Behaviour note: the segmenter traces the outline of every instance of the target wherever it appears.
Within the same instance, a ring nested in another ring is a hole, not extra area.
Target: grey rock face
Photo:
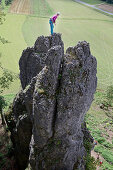
[[[62,55],[63,57],[64,49],[64,45],[62,40],[61,39],[61,34],[58,34],[54,33],[53,36],[47,37],[42,36],[38,37],[38,38],[35,43],[34,47],[30,48],[28,48],[25,50],[23,52],[19,62],[20,72],[20,78],[23,90],[29,83],[30,83],[32,78],[36,76],[44,67],[46,64],[46,60],[47,56],[46,54],[51,47],[58,45],[60,45],[62,49]]]
[[[12,134],[12,140],[14,147],[15,155],[19,169],[24,170],[26,167],[28,163],[29,155],[30,151],[29,149],[29,145],[31,138],[32,130],[32,126],[31,121],[28,115],[23,115],[21,116],[20,116],[16,125],[16,127],[17,128],[13,129]]]
[[[26,86],[30,83],[32,78],[36,76],[42,69],[45,65],[45,62],[46,58],[45,54],[43,54],[35,52],[34,48],[27,48],[27,49],[23,51],[22,55],[19,62],[20,70],[20,78],[22,86],[22,87],[24,90]]]
[[[52,47],[48,52],[47,55],[48,61],[47,59],[47,64],[38,75],[37,77],[37,81],[35,87],[34,96],[33,101],[34,99],[33,108],[33,120],[34,130],[33,128],[34,139],[36,143],[38,142],[37,148],[38,147],[39,149],[43,148],[49,138],[52,137],[53,133],[53,127],[54,115],[56,104],[56,98],[55,94],[57,89],[58,83],[58,77],[61,63],[62,59],[62,53],[61,46],[54,46],[56,47]]]
[[[63,169],[72,170],[75,168],[80,169],[85,169],[85,165],[83,157],[85,156],[85,149],[83,143],[83,133],[81,127],[82,121],[83,123],[85,113],[87,112],[90,106],[93,99],[93,95],[96,89],[97,83],[96,73],[96,69],[97,65],[96,60],[90,53],[89,47],[88,43],[84,41],[77,44],[77,46],[68,48],[64,57],[64,60],[62,64],[62,71],[60,80],[59,85],[57,88],[58,92],[56,102],[56,107],[55,114],[53,111],[53,115],[56,115],[53,127],[54,127],[54,132],[52,137],[50,135],[48,142],[44,143],[43,149],[39,152],[37,152],[36,162],[36,166],[34,169],[40,169],[48,170],[46,169],[55,170],[59,170]],[[38,139],[35,143],[35,147],[38,148]],[[34,112],[34,115],[40,113],[39,109],[37,112]],[[48,112],[43,110],[43,114]],[[46,128],[46,121],[44,127]],[[34,139],[36,136],[34,133]],[[47,105],[45,108],[47,109]],[[38,121],[36,124],[38,125]],[[39,131],[37,128],[37,132]]]
[[[88,141],[92,141],[89,132],[85,133],[86,131],[86,125],[84,128],[80,126],[84,121],[84,117],[90,106],[92,102],[94,93],[96,89],[97,84],[96,71],[97,63],[95,57],[92,56],[90,51],[89,44],[85,41],[80,42],[74,47],[70,47],[66,50],[66,54],[64,56],[64,46],[60,34],[53,34],[53,36],[46,37],[42,36],[37,39],[33,48],[29,48],[23,52],[19,62],[20,68],[20,77],[23,90],[21,94],[21,98],[16,99],[15,118],[16,116],[16,136],[18,133],[18,140],[16,148],[27,146],[26,150],[28,149],[27,155],[25,157],[28,162],[28,156],[31,169],[36,170],[74,170],[78,169],[85,170],[85,165],[84,158],[86,155],[86,151],[84,147],[84,135],[87,135],[90,140]],[[27,145],[25,146],[25,141],[24,143],[25,135],[27,140]],[[21,106],[24,105],[24,109],[26,110],[26,115]],[[25,167],[23,162],[21,162],[21,166]],[[21,142],[20,141],[20,136],[23,135]],[[28,123],[29,121],[32,122],[31,125]],[[19,100],[21,104],[20,103],[18,107]],[[23,128],[25,123],[25,128],[21,129]]]
[[[36,40],[34,48],[35,48],[35,51],[37,51],[41,53],[45,53],[49,50],[50,46],[50,42],[48,37],[40,36],[40,38],[39,36],[37,40]]]
[[[29,148],[29,144],[31,139],[32,131],[32,125],[31,120],[27,112],[26,105],[25,107],[24,95],[22,91],[19,93],[18,93],[13,102],[12,110],[10,110],[10,114],[6,117],[7,123],[11,132],[11,139],[13,144],[15,157],[18,165],[19,169],[23,170],[27,167],[29,156],[30,151]]]

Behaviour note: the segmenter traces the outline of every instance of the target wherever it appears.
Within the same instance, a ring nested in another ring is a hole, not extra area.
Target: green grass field
[[[18,72],[18,61],[23,49],[24,49],[28,46],[32,46],[38,36],[43,35],[50,35],[48,21],[50,16],[51,16],[53,12],[61,11],[61,15],[57,21],[57,25],[54,32],[58,32],[62,33],[62,37],[64,41],[65,45],[65,50],[69,46],[73,46],[77,44],[77,42],[81,40],[87,40],[90,44],[92,55],[96,56],[98,63],[98,88],[101,89],[101,88],[105,89],[107,86],[112,84],[113,68],[112,70],[113,62],[112,38],[113,32],[113,18],[100,13],[96,11],[85,6],[79,4],[71,0],[44,0],[41,5],[40,0],[33,0],[34,13],[33,16],[29,16],[13,14],[6,14],[6,21],[0,27],[1,36],[6,38],[10,42],[4,45],[1,44],[1,48],[2,56],[1,61],[3,66],[14,71],[14,72]],[[44,9],[43,4],[46,4]],[[15,82],[14,86],[17,85]]]
[[[58,1],[48,0],[48,2],[51,6],[51,8],[55,7],[53,11],[59,11],[61,12],[61,16],[57,22],[57,25],[55,29],[56,32],[61,32],[65,45],[65,50],[69,45],[73,46],[78,43],[77,42],[81,40],[85,40],[89,42],[91,47],[91,51],[94,56],[96,56],[98,63],[98,88],[107,88],[105,87],[113,83],[111,78],[113,74],[112,66],[112,58],[113,54],[112,45],[112,40],[113,28],[112,30],[113,24],[113,18],[110,17],[102,14],[84,6],[74,2],[70,0],[62,0]],[[34,41],[36,40],[37,36],[44,35],[48,35],[49,33],[48,17],[46,16],[42,18],[33,16],[28,16],[25,21],[22,28],[23,33],[25,41],[29,46],[33,45]]]
[[[41,1],[43,0],[32,0],[33,2],[32,1],[33,7],[33,14],[36,16],[51,16],[49,15],[53,14],[53,9],[49,7],[51,6],[49,4],[46,0]]]
[[[82,1],[87,3],[93,5],[104,3],[104,1],[98,0],[82,0]]]
[[[113,132],[113,119],[107,115],[108,114],[97,106],[101,103],[102,96],[101,91],[105,91],[108,86],[113,84],[113,37],[113,17],[108,16],[98,12],[90,8],[75,2],[72,0],[43,0],[41,4],[41,0],[33,0],[32,5],[33,11],[33,15],[29,15],[13,14],[7,13],[5,22],[0,27],[0,36],[8,40],[9,43],[5,44],[0,43],[0,52],[2,53],[1,61],[3,66],[16,73],[20,73],[19,72],[18,62],[22,52],[27,46],[32,46],[39,35],[50,35],[49,24],[49,17],[59,10],[61,12],[61,16],[58,18],[56,26],[54,31],[62,33],[62,38],[65,45],[65,49],[70,46],[76,45],[78,41],[87,40],[90,44],[91,52],[97,59],[98,66],[97,70],[98,82],[97,92],[95,96],[96,101],[92,106],[87,115],[86,119],[88,127],[94,137],[97,141],[101,141],[103,137],[105,139],[103,143],[99,144],[95,151],[97,151],[104,157],[105,161],[103,165],[103,169],[109,169],[113,166],[111,162],[107,161],[112,158],[109,156],[111,151],[113,153],[112,147],[113,143],[109,143],[108,139],[109,137],[105,135],[106,133],[106,129]],[[10,87],[10,89],[4,91],[5,97],[8,101],[13,97],[20,87],[20,83],[17,79]],[[85,0],[83,1],[92,4],[97,4],[102,2],[97,0]],[[103,147],[103,153],[101,148],[98,148],[99,146]],[[108,157],[105,153],[107,148]]]
[[[0,25],[0,36],[6,38],[4,39],[8,40],[8,43],[2,44],[0,41],[0,52],[2,56],[1,56],[0,60],[2,64],[2,66],[17,74],[19,73],[19,69],[18,62],[23,50],[24,49],[28,46],[27,45],[24,39],[22,32],[22,26],[26,18],[26,16],[22,15],[17,15],[7,14],[5,18],[4,24]],[[13,94],[17,92],[18,91],[20,87],[20,83],[19,80],[15,80],[10,87],[10,88],[5,90],[4,93],[4,94],[13,93]]]

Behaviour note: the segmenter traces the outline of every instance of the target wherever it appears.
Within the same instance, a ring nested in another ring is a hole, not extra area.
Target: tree
[[[113,2],[113,0],[106,0],[106,2],[112,4]]]
[[[15,78],[16,80],[17,76],[16,74],[12,72],[7,69],[6,69],[1,66],[1,62],[0,64],[0,68],[2,72],[2,74],[0,78],[0,112],[2,120],[2,124],[5,124],[4,114],[3,113],[3,109],[7,104],[3,96],[4,95],[2,95],[4,90],[9,88],[10,84],[14,81]]]
[[[15,75],[11,72],[4,68],[0,65],[0,69],[2,69],[2,73],[3,72],[1,77],[0,78],[0,112],[2,120],[2,124],[4,125],[5,124],[5,120],[4,116],[3,111],[4,108],[7,104],[2,94],[5,89],[7,88],[8,89],[10,85],[14,80],[15,79]]]
[[[3,94],[3,92],[6,88],[8,89],[12,81],[13,83],[14,79],[18,76],[16,74],[12,72],[5,68],[3,68],[1,62],[0,63],[0,68],[2,75],[0,77],[0,112],[2,120],[2,124],[5,124],[4,114],[3,113],[3,109],[7,104],[2,94]],[[5,19],[4,16],[6,15],[0,11],[0,24],[2,24]],[[8,43],[9,42],[0,36],[0,40],[4,45],[4,43]],[[1,58],[1,53],[0,56]]]
[[[2,120],[2,124],[5,125],[5,120],[3,112],[3,109],[7,104],[3,96],[0,95],[0,112]]]

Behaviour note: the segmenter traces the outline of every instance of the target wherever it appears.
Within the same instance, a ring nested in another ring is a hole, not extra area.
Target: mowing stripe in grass
[[[101,154],[105,160],[113,165],[113,152],[107,149],[106,150],[103,146],[97,145],[99,146],[95,146],[94,151],[100,153],[101,153]]]
[[[37,16],[46,15],[44,16],[49,16],[53,14],[54,13],[53,9],[49,6],[49,3],[45,0],[33,0],[33,14],[35,14]]]

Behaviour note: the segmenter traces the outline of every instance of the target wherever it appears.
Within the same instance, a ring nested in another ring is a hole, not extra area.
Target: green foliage
[[[90,142],[86,139],[83,141],[84,145],[85,148],[87,153],[90,153],[92,147],[91,142]]]
[[[4,23],[3,22],[5,19],[5,15],[1,10],[0,8],[0,25]],[[0,38],[1,38],[1,37],[0,36]]]
[[[3,109],[7,104],[3,96],[0,95],[0,112],[2,120],[2,124],[5,124],[5,120],[3,112]]]
[[[106,161],[104,161],[102,166],[102,170],[112,170],[113,169],[113,165],[110,164]]]
[[[87,3],[92,5],[95,4],[101,4],[102,2],[102,1],[106,2],[105,1],[108,3],[112,4],[113,2],[113,0],[82,0],[83,1]]]
[[[95,95],[94,94],[95,98],[95,102],[98,104],[104,103],[105,97],[106,97],[106,93],[103,91],[99,91],[97,88]]]
[[[6,154],[2,154],[4,155],[1,157],[0,164],[0,170],[12,169],[10,168],[12,168],[10,160],[7,159],[7,155]]]
[[[6,94],[8,95],[4,95],[5,100],[8,104],[9,105],[12,103],[15,96],[15,94]]]
[[[6,148],[7,152],[7,156],[10,157],[13,155],[14,148],[13,147],[12,143],[11,142],[7,144]]]
[[[0,96],[0,112],[7,104],[3,96]]]
[[[100,145],[101,143],[101,147],[102,145],[105,146],[107,148],[113,148],[113,145],[106,141],[107,140],[103,137],[97,137],[96,140],[97,140]]]
[[[86,161],[85,159],[86,163],[85,169],[88,170],[96,170],[96,166],[97,164],[93,156],[92,158],[89,153],[88,155],[87,153]]]
[[[95,96],[95,102],[98,104],[103,104],[103,108],[106,109],[108,109],[108,107],[113,105],[113,85],[110,85],[109,87],[108,85],[105,91],[98,91],[97,89]]]
[[[2,153],[0,153],[0,159],[1,161],[4,157],[4,154]]]
[[[10,3],[14,0],[5,0],[5,4],[6,6],[10,4],[12,4]]]
[[[100,137],[102,133],[98,128],[97,129],[93,129],[93,133]]]
[[[113,4],[113,0],[106,0],[107,3]]]
[[[4,89],[9,88],[9,87],[11,83],[12,81],[13,83],[14,75],[10,71],[2,67],[1,62],[0,63],[0,68],[2,71],[2,75],[0,77],[0,94],[2,93]],[[3,96],[0,95],[0,111],[1,116],[2,120],[2,124],[5,124],[5,118],[3,113],[3,109],[7,104]],[[2,21],[4,18],[3,19],[4,15],[3,13],[2,13],[0,13],[0,22],[2,25]],[[1,43],[4,43],[2,44],[9,42],[7,41],[3,38],[2,39],[0,35],[0,39]]]
[[[98,143],[103,144],[101,143],[105,142],[105,138],[103,137],[99,137],[98,139]]]
[[[8,43],[8,39],[7,41],[4,37],[3,39],[0,35],[0,40],[3,44]]]
[[[106,149],[102,146],[96,146],[94,149],[95,152],[101,153],[101,154],[106,161],[112,164],[113,164],[113,152],[107,149]]]
[[[107,101],[110,106],[112,106],[113,102],[113,86],[112,85],[107,87],[107,91],[106,94],[107,92],[106,97]]]
[[[61,140],[57,140],[56,145],[58,146],[62,144]]]
[[[0,154],[0,169],[2,169],[6,162],[5,154],[1,153]]]
[[[3,94],[16,93],[17,93],[20,87],[20,83],[18,74],[19,72],[18,62],[22,52],[27,46],[23,37],[22,31],[21,28],[24,21],[26,17],[27,16],[21,15],[7,14],[5,18],[5,22],[0,26],[0,34],[1,38],[5,37],[6,41],[8,40],[9,41],[4,44],[1,42],[0,43],[0,51],[2,55],[2,56],[0,59],[0,61],[2,65],[2,67],[7,68],[7,70],[10,70],[14,76],[15,77],[13,82],[10,84],[10,88],[3,91]],[[4,70],[0,69],[0,78]],[[10,30],[10,26],[11,24],[11,28]],[[11,31],[8,31],[9,30]]]
[[[13,158],[9,159],[11,156],[12,158],[13,152],[12,143],[11,142],[8,134],[5,130],[1,129],[2,133],[2,134],[0,138],[0,145],[1,143],[0,152],[0,170],[3,170],[8,169],[6,170],[11,169],[12,169],[12,167],[13,163],[12,165]]]
[[[92,106],[86,116],[86,120],[88,127],[88,128],[91,132],[91,134],[94,138],[94,139],[98,141],[98,144],[95,146],[94,151],[98,152],[106,161],[105,165],[103,160],[102,169],[106,170],[107,169],[111,170],[113,165],[111,165],[113,152],[113,144],[110,143],[106,140],[111,137],[110,133],[106,133],[106,130],[111,131],[112,131],[113,127],[113,121],[111,116],[110,118],[108,114],[105,113],[111,113],[112,115],[111,109],[106,111],[107,110],[100,109],[100,107],[94,102]],[[106,99],[106,95],[104,96],[105,98],[103,99]],[[107,91],[104,92],[106,94]],[[102,94],[103,92],[103,91],[101,92]],[[96,100],[96,95],[95,98]],[[100,98],[101,99],[102,95]]]
[[[9,129],[7,129],[11,131],[15,126],[14,117],[12,109],[12,105],[11,103],[6,113],[5,114],[5,118]]]
[[[0,78],[0,85],[1,89],[9,88],[9,86],[11,83],[12,81],[13,83],[14,78],[13,74],[7,70],[4,69],[2,76]]]
[[[9,88],[9,86],[11,83],[12,82],[13,82],[14,77],[12,73],[13,72],[11,72],[8,70],[2,67],[1,61],[0,63],[0,68],[2,72],[2,76],[0,78],[0,93],[2,93],[3,89]],[[4,20],[4,13],[1,12],[0,15],[0,21],[2,25],[2,21]],[[6,44],[4,43],[8,43],[9,42],[0,36],[0,39],[1,43]],[[4,100],[2,99],[1,99],[2,101]]]
[[[101,144],[107,148],[111,148],[112,149],[113,148],[113,144],[110,143],[106,141]]]
[[[90,170],[96,170],[96,163],[94,158],[92,156],[91,158],[90,152],[92,147],[91,142],[90,142],[86,139],[83,141],[84,145],[84,146],[86,150],[87,154],[85,158],[85,162],[86,166],[85,164],[85,169]]]
[[[104,147],[100,145],[96,145],[98,146],[95,146],[94,151],[100,153],[102,153],[103,149],[104,149]]]
[[[58,76],[59,81],[62,77],[62,75],[60,73]]]
[[[104,151],[103,149],[102,155],[105,160],[113,165],[113,152],[110,151],[105,149]]]
[[[99,4],[103,1],[99,0],[81,0],[84,2],[92,5]],[[106,1],[107,0],[105,0],[105,1]]]

